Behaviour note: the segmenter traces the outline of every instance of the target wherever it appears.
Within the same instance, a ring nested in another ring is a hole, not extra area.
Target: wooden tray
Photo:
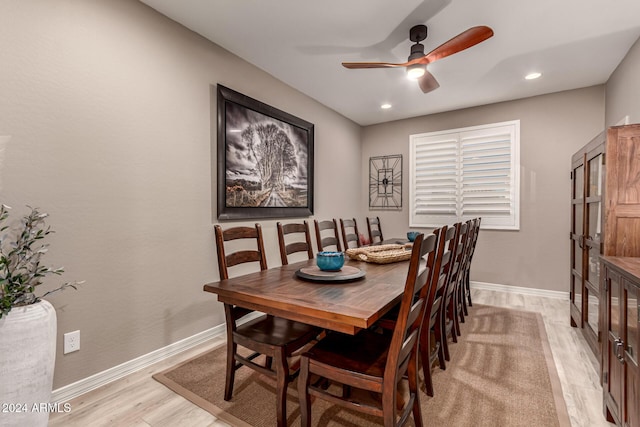
[[[305,267],[296,271],[296,276],[302,279],[315,282],[332,283],[346,282],[359,279],[365,276],[365,272],[355,267],[349,266],[343,266],[341,270],[335,271],[322,271],[316,265],[311,267]]]

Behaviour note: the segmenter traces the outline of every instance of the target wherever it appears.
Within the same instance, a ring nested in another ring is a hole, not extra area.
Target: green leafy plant
[[[45,219],[49,214],[41,212],[36,208],[30,208],[31,212],[23,217],[20,226],[12,227],[7,224],[9,216],[9,207],[1,204],[0,212],[0,318],[8,314],[13,307],[33,304],[39,301],[43,297],[55,292],[61,291],[69,287],[76,289],[81,282],[68,282],[38,297],[34,294],[35,288],[42,284],[43,277],[51,274],[60,275],[64,272],[63,268],[52,268],[41,265],[41,257],[47,253],[49,244],[41,242],[45,237],[54,232],[45,223]]]

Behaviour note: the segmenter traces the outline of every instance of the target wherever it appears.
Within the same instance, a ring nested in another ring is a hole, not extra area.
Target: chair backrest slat
[[[293,223],[285,224],[277,223],[277,229],[282,265],[288,265],[288,255],[300,252],[306,252],[308,259],[313,259],[314,257],[310,236],[309,227],[307,221],[303,221],[303,223]],[[295,241],[290,243],[286,243],[286,235],[303,234],[305,240],[301,241]]]
[[[367,226],[371,245],[372,244],[377,242],[381,242],[384,240],[383,235],[381,228],[381,223],[379,217],[367,217]]]
[[[265,254],[262,231],[260,224],[255,224],[255,228],[242,226],[240,227],[235,227],[223,230],[221,226],[216,224],[214,228],[217,253],[219,271],[221,279],[228,279],[228,267],[250,262],[258,262],[262,271],[268,268]],[[227,254],[225,247],[225,242],[240,239],[255,240],[256,244],[256,249],[243,249]]]
[[[351,219],[342,219],[341,217],[340,221],[342,236],[345,250],[354,247],[361,247],[359,236],[359,232],[355,218]],[[354,245],[351,244],[354,243]]]
[[[322,251],[329,250],[329,247],[334,246],[336,251],[340,252],[342,249],[339,238],[337,221],[334,219],[332,220],[326,220],[322,221],[314,220],[316,235],[316,240],[318,248],[318,251]],[[331,230],[331,234],[327,236],[327,232],[323,235],[324,230]]]

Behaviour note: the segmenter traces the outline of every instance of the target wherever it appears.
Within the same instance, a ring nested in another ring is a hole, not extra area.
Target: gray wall
[[[520,231],[503,231],[481,230],[472,271],[472,280],[498,284],[568,292],[569,278],[570,181],[569,176],[571,155],[604,129],[604,86],[588,88],[523,99],[365,127],[362,134],[363,146],[362,169],[367,170],[369,157],[388,154],[403,154],[403,209],[399,212],[369,212],[381,216],[385,236],[403,236],[408,229],[409,135],[414,134],[520,119],[521,137]],[[362,176],[362,186],[366,189],[367,177]],[[368,205],[366,192],[363,196],[363,205]]]
[[[26,204],[40,207],[51,214],[50,223],[55,230],[46,264],[66,266],[65,280],[87,280],[81,290],[50,297],[58,313],[58,352],[54,388],[61,387],[224,322],[222,309],[213,296],[202,293],[202,284],[218,278],[211,225],[215,222],[215,164],[216,106],[210,92],[218,82],[316,124],[315,170],[316,218],[381,215],[386,236],[402,236],[408,228],[408,212],[368,212],[368,158],[375,155],[403,153],[406,184],[408,167],[408,138],[411,134],[521,118],[522,122],[521,230],[517,232],[484,231],[473,270],[473,280],[544,289],[568,291],[569,167],[571,154],[604,128],[604,90],[601,86],[362,128],[249,64],[137,2],[125,0],[8,0],[0,2],[0,135],[14,135],[0,161],[0,201],[13,207],[16,214],[24,213]],[[607,86],[607,123],[627,113],[639,121],[638,82],[631,79],[640,67],[640,47],[636,43]],[[62,356],[61,334],[80,328],[83,339],[80,352]],[[263,221],[269,265],[279,265],[274,221]],[[45,287],[51,288],[62,280],[51,279]],[[406,210],[408,190],[405,185],[404,204]]]
[[[606,85],[606,122],[607,126],[615,125],[627,115],[629,119],[629,123],[640,123],[640,38],[631,48],[626,56],[614,72],[610,77]]]
[[[212,228],[215,176],[216,105],[210,91],[218,82],[315,124],[316,215],[320,218],[360,215],[360,127],[354,123],[136,1],[122,0],[7,0],[0,3],[0,135],[12,135],[2,167],[0,201],[13,207],[16,215],[27,211],[25,205],[37,206],[50,213],[49,223],[55,230],[45,264],[66,267],[64,277],[47,280],[48,289],[64,280],[87,280],[78,292],[71,290],[49,298],[57,309],[59,340],[54,389],[79,380],[224,322],[223,309],[213,295],[202,292],[202,284],[218,279]],[[263,221],[269,266],[280,265],[274,221]],[[81,329],[81,351],[62,356],[62,333]]]

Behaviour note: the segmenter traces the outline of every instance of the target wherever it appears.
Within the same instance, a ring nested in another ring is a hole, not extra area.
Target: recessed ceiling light
[[[525,79],[530,80],[532,80],[540,78],[542,75],[542,73],[538,72],[534,72],[527,74],[525,77]]]
[[[380,106],[381,109],[389,109],[393,106],[392,105],[388,103],[385,103]]]

